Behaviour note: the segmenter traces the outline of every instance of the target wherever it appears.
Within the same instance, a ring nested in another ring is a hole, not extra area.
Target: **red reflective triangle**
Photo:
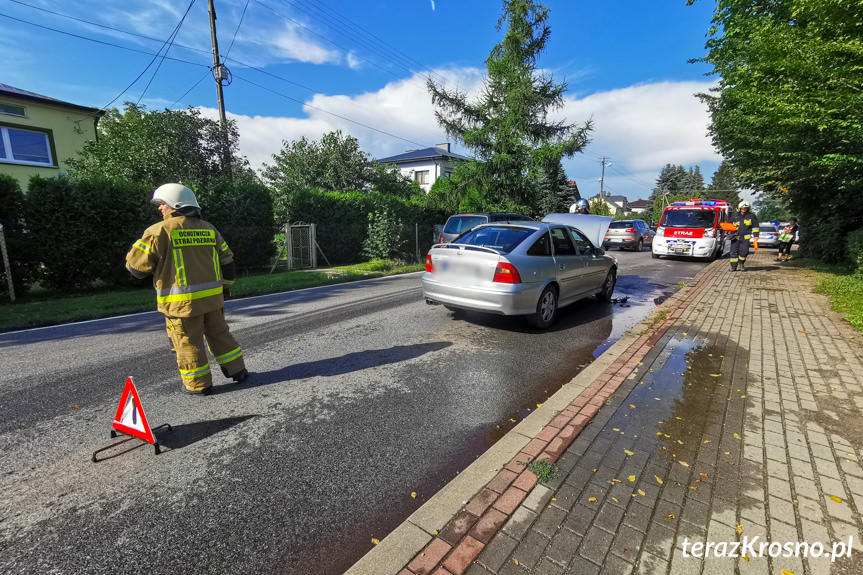
[[[147,421],[140,399],[133,381],[132,377],[128,377],[123,391],[121,397],[117,412],[112,427],[118,431],[138,438],[152,444],[157,443]]]

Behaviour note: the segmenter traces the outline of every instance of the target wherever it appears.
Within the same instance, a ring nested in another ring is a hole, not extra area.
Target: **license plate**
[[[612,240],[610,241],[617,242],[621,242],[625,240],[622,238],[612,238]]]

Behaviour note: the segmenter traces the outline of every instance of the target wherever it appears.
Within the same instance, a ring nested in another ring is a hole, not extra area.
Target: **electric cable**
[[[227,59],[230,53],[238,34],[240,28],[242,24],[247,10],[250,2],[250,0],[246,0],[246,3],[242,12],[240,20],[234,33],[231,42],[227,51],[223,59]]]
[[[165,52],[160,61],[156,69],[145,87],[136,103],[137,106],[143,98],[159,71],[183,24],[188,14],[196,0],[191,0],[191,1],[186,11],[177,25],[172,35],[169,37],[170,41],[165,49]]]

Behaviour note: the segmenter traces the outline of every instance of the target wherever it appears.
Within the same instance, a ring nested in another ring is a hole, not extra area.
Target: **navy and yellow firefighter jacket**
[[[147,228],[142,238],[136,241],[126,257],[127,268],[135,277],[142,278],[152,273],[157,299],[157,309],[168,317],[192,317],[220,309],[224,304],[223,287],[233,284],[233,254],[219,232],[209,223],[197,217],[179,216],[176,212],[167,216],[164,220]]]
[[[746,214],[739,212],[732,217],[731,222],[737,226],[737,230],[730,235],[732,240],[750,240],[757,239],[759,234],[759,222],[756,216],[747,210]]]

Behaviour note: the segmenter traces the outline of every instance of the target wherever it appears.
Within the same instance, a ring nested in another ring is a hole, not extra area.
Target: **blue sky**
[[[486,56],[503,34],[495,29],[503,4],[498,0],[215,0],[220,51],[234,78],[224,90],[227,114],[238,121],[242,151],[256,168],[278,151],[283,140],[314,139],[337,128],[358,138],[363,149],[376,158],[449,141],[436,122],[424,82],[428,74],[446,85],[470,92],[481,86]],[[584,196],[599,193],[602,157],[606,157],[605,190],[634,199],[647,197],[664,164],[699,165],[708,183],[720,160],[707,137],[708,114],[693,94],[708,90],[713,82],[705,65],[686,62],[704,54],[705,35],[716,3],[704,0],[687,7],[684,0],[585,2],[576,0],[546,0],[553,34],[538,65],[569,85],[564,107],[555,114],[570,123],[595,122],[590,144],[583,153],[563,163],[569,177],[577,181]],[[121,106],[125,100],[138,101],[152,109],[197,107],[210,117],[217,117],[215,84],[208,70],[212,63],[207,0],[1,0],[0,46],[5,56],[1,83],[87,106]],[[166,60],[153,59],[182,20]],[[469,154],[456,143],[453,151]]]

